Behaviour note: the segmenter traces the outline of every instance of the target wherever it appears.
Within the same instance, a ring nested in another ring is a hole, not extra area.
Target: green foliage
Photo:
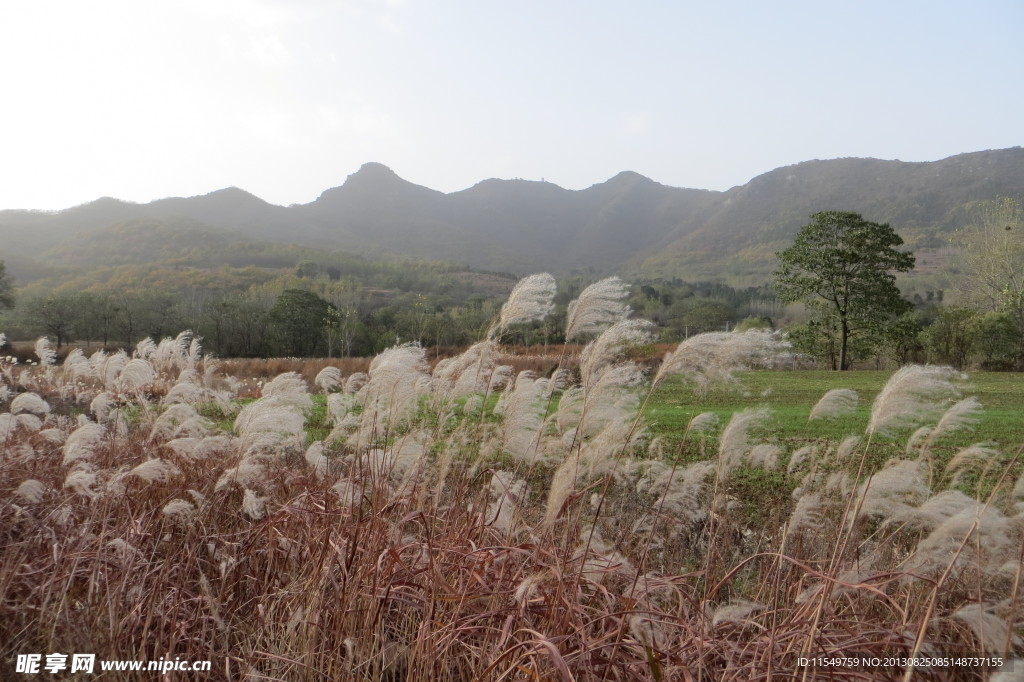
[[[889,225],[866,221],[858,213],[831,211],[812,214],[810,223],[802,228],[791,246],[778,254],[779,266],[774,275],[775,290],[784,302],[802,302],[815,313],[820,332],[833,335],[838,354],[833,354],[833,369],[849,369],[851,357],[849,344],[851,336],[859,336],[870,347],[893,317],[906,311],[910,305],[900,297],[893,272],[906,272],[914,268],[914,255],[895,249],[904,243]]]
[[[286,289],[278,298],[269,314],[269,321],[279,345],[278,350],[280,355],[301,356],[312,356],[323,346],[325,324],[328,320],[332,305],[315,294],[299,289]]]
[[[7,273],[4,261],[0,261],[0,308],[4,308],[11,309],[14,305],[13,282]]]

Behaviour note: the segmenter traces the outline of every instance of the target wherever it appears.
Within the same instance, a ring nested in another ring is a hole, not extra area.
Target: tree
[[[9,309],[14,307],[13,282],[7,273],[4,261],[0,261],[0,309]]]
[[[1024,207],[1019,199],[1003,198],[998,200],[980,204],[975,210],[970,225],[959,233],[956,240],[962,249],[963,271],[965,276],[962,280],[966,300],[984,311],[1004,313],[1010,316],[1016,325],[1017,336],[1015,365],[1017,369],[1024,369]]]
[[[850,337],[857,334],[864,340],[880,336],[887,323],[910,308],[910,304],[902,299],[896,286],[894,272],[907,272],[913,268],[915,261],[913,254],[895,249],[904,242],[888,225],[866,221],[858,213],[831,211],[812,214],[810,223],[803,227],[789,248],[777,254],[779,266],[774,275],[775,290],[785,303],[802,302],[815,313],[815,319],[825,323],[830,316],[833,324],[820,324],[818,329],[831,329],[838,348],[838,358],[832,361],[833,369],[850,369]]]
[[[321,346],[321,342],[324,338],[324,325],[329,316],[329,312],[333,307],[329,302],[310,292],[298,289],[285,289],[278,298],[269,314],[269,321],[278,334],[282,350],[287,354],[302,357],[313,356]]]

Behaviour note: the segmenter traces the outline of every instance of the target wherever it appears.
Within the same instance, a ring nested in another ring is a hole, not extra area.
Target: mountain
[[[577,269],[628,274],[758,282],[771,272],[775,252],[785,247],[812,212],[824,210],[854,210],[875,222],[890,222],[915,251],[943,254],[949,232],[964,224],[969,207],[980,200],[1024,194],[1024,148],[967,153],[934,162],[908,162],[852,158],[809,161],[773,170],[725,192],[670,187],[628,170],[584,190],[567,190],[547,182],[490,179],[449,195],[406,181],[382,164],[369,163],[308,205],[274,206],[240,189],[229,188],[198,197],[163,199],[142,205],[106,198],[58,212],[0,210],[0,257],[31,271],[69,265],[139,263],[149,258],[186,264],[236,252],[232,260],[239,263],[260,244],[273,243],[356,253],[367,257],[404,256],[460,262],[477,269],[523,273],[545,270],[562,273]]]

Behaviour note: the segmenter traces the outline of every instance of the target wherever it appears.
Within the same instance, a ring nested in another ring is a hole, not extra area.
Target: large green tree
[[[893,273],[911,271],[915,262],[914,254],[897,250],[904,242],[889,225],[866,221],[859,213],[830,211],[812,214],[810,223],[803,227],[789,248],[777,254],[779,265],[773,276],[778,297],[787,303],[802,302],[813,311],[822,328],[832,328],[838,348],[838,358],[833,360],[833,369],[847,370],[850,366],[850,336],[858,335],[864,340],[880,337],[888,322],[909,308],[910,304],[901,298]]]

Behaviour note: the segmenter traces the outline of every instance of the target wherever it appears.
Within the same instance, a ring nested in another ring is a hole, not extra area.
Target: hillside
[[[457,262],[475,269],[521,273],[545,270],[560,273],[581,269],[637,275],[761,282],[772,269],[774,253],[785,246],[811,213],[821,210],[855,210],[874,221],[891,223],[925,259],[941,265],[947,235],[963,223],[966,209],[976,201],[1024,193],[1024,148],[968,153],[933,162],[913,163],[867,159],[815,160],[773,170],[725,192],[669,187],[630,171],[583,190],[571,191],[546,182],[490,179],[449,195],[408,182],[381,164],[369,163],[311,203],[281,208],[234,187],[191,198],[168,198],[142,205],[106,198],[58,212],[0,210],[0,258],[7,261],[20,284],[59,273],[63,267],[82,268],[157,261],[200,266],[219,263],[240,266],[276,245],[294,244],[313,254],[326,249],[371,258],[396,256]]]

